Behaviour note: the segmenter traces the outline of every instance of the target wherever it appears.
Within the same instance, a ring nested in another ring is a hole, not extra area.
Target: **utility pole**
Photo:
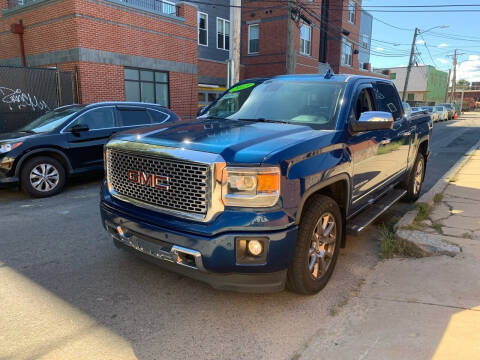
[[[291,74],[295,73],[296,61],[296,55],[294,45],[294,22],[292,16],[292,11],[295,5],[295,0],[288,0],[287,36],[286,51],[286,68],[287,74]]]
[[[407,92],[409,79],[412,66],[413,66],[413,61],[415,50],[415,45],[417,36],[419,32],[419,28],[415,28],[412,44],[409,62],[408,64],[403,93],[402,97],[402,101],[405,101],[406,96]]]
[[[460,106],[459,115],[463,114],[462,113],[463,108],[463,104],[464,96],[465,86],[462,86],[462,90],[461,99]]]
[[[241,0],[230,0],[230,15],[232,27],[231,28],[232,43],[232,47],[230,51],[230,58],[227,64],[229,70],[227,70],[228,79],[229,87],[236,83],[240,80],[240,57],[241,51],[240,47],[241,27]]]
[[[452,99],[453,103],[455,103],[456,87],[456,75],[457,57],[457,49],[454,50],[453,61],[453,72],[452,91]]]

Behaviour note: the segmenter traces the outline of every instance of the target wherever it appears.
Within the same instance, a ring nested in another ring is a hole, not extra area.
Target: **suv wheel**
[[[62,190],[66,180],[66,173],[64,168],[56,159],[45,156],[40,157],[36,157],[29,160],[23,166],[21,172],[21,186],[24,192],[33,197],[46,197],[54,195],[58,193]]]
[[[307,204],[303,212],[302,218],[300,223],[296,246],[293,258],[287,274],[287,287],[292,291],[302,294],[313,294],[318,292],[325,287],[334,269],[338,255],[343,231],[341,213],[338,205],[332,198],[322,195],[315,195]]]
[[[407,192],[406,199],[411,202],[416,201],[419,197],[424,178],[425,166],[425,162],[424,157],[422,153],[418,153],[413,167],[408,180],[406,188]]]

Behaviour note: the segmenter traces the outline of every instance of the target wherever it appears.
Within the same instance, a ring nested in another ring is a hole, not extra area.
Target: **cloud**
[[[425,44],[425,41],[423,40],[418,40],[417,39],[416,44],[419,45]]]
[[[447,64],[450,62],[447,60],[442,58],[438,58],[436,59],[439,63],[443,64]]]
[[[380,52],[385,50],[383,49],[385,48],[380,47],[376,47],[375,50]]]
[[[448,44],[444,43],[442,43],[438,45],[438,48],[441,48],[448,47]]]
[[[457,79],[465,79],[471,82],[474,81],[480,81],[480,55],[470,55],[466,61],[461,62],[458,68]]]

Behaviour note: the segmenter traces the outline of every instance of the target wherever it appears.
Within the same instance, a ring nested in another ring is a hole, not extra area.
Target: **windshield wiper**
[[[235,120],[243,121],[260,122],[277,123],[288,123],[287,121],[281,120],[274,120],[262,118],[240,118]]]

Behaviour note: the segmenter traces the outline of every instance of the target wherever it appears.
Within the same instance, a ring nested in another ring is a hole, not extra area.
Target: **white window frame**
[[[348,22],[352,24],[355,24],[355,19],[356,13],[355,2],[351,0],[349,0],[348,3]],[[353,21],[352,18],[352,14],[353,16]]]
[[[229,51],[231,47],[231,24],[229,20],[219,17],[217,17],[216,20],[216,35],[215,33],[216,48],[222,50]],[[218,20],[221,20],[223,23],[223,30],[224,28],[223,37],[223,48],[219,47],[218,46]],[[229,35],[229,49],[226,49],[225,46],[225,40],[226,34],[225,30],[226,26],[225,25],[227,22],[229,25],[229,29],[230,31],[228,35]]]
[[[312,28],[311,26],[306,24],[302,24],[300,28],[300,46],[299,53],[302,55],[310,56],[311,54],[311,44],[312,32]],[[307,27],[309,30],[309,38],[307,39],[303,39],[302,36],[302,27]],[[305,46],[302,46],[302,39],[303,41],[304,45],[307,40],[308,42],[308,52],[304,50]]]
[[[248,25],[248,54],[258,54],[259,52],[259,45],[257,51],[251,51],[250,46],[250,40],[252,40],[250,37],[250,31],[251,27],[252,27],[256,26],[258,29],[258,39],[257,37],[256,41],[257,39],[259,44],[260,33],[259,31],[260,29],[260,24],[252,24]],[[255,40],[254,38],[253,40]]]
[[[162,13],[163,13],[171,15],[176,15],[176,6],[175,2],[170,1],[166,0],[162,0]],[[172,13],[166,12],[165,9],[167,6],[168,5],[173,6],[174,12]]]
[[[342,38],[341,55],[341,65],[343,66],[352,67],[353,65],[353,54],[354,52],[353,43],[344,38]],[[351,64],[345,62],[344,59],[344,48],[345,46],[349,46],[351,49],[351,53],[350,58]]]
[[[198,21],[197,28],[197,37],[198,37],[197,41],[198,45],[204,46],[208,47],[208,14],[203,12],[198,12],[197,23]],[[206,44],[202,44],[199,42],[200,38],[200,15],[205,15],[206,17],[206,29],[205,27],[206,33]]]

